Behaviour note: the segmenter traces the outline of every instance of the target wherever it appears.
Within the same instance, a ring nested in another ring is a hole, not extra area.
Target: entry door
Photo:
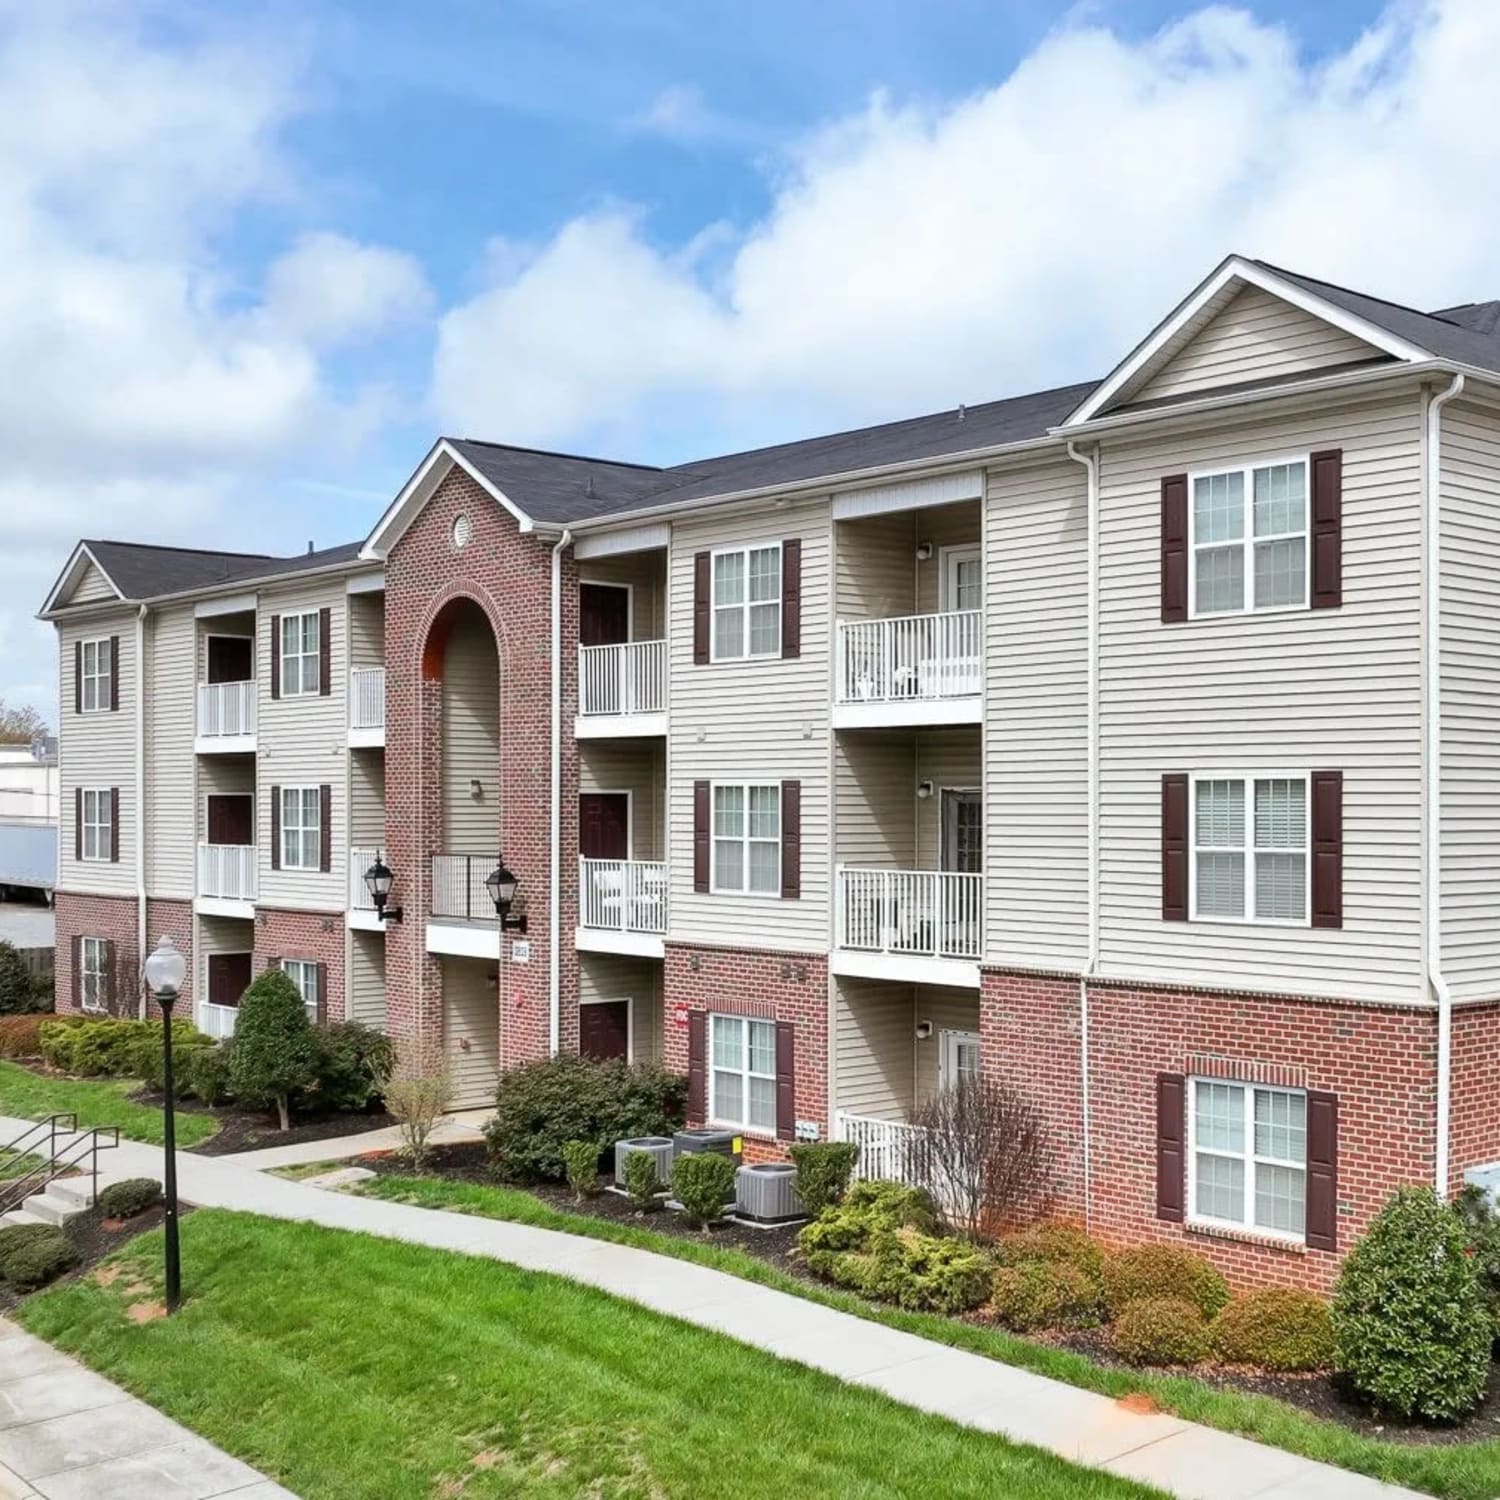
[[[236,953],[217,953],[208,955],[208,1002],[216,1006],[237,1007],[241,997],[251,981],[252,955],[248,952]]]
[[[580,1051],[582,1056],[595,1059],[629,1059],[630,1003],[627,999],[581,1003],[579,1007]]]
[[[963,1081],[978,1079],[981,1070],[980,1036],[976,1033],[945,1029],[939,1032],[940,1049],[939,1058],[939,1087],[945,1089],[953,1088]]]
[[[254,841],[253,797],[247,795],[209,795],[207,799],[207,842],[216,845],[251,845]]]
[[[629,837],[629,796],[625,793],[579,793],[580,832],[580,853],[584,858],[623,860],[630,858]]]
[[[583,646],[620,644],[629,641],[630,590],[622,586],[582,583],[579,590],[580,603],[579,638]]]
[[[979,791],[945,789],[942,794],[941,819],[941,867],[945,872],[980,873],[982,869],[983,826],[982,795]]]
[[[207,681],[212,683],[248,681],[252,676],[252,641],[250,637],[210,635],[207,641]]]

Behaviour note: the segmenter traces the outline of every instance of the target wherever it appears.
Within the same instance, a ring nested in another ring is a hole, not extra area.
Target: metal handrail
[[[56,1155],[56,1138],[62,1121],[70,1122],[63,1130],[63,1134],[76,1134],[78,1129],[76,1113],[72,1112],[53,1113],[31,1126],[18,1137],[0,1148],[0,1170],[34,1153],[34,1147],[40,1144],[40,1140],[32,1140],[42,1132],[47,1132],[49,1140],[49,1157]]]
[[[119,1127],[93,1127],[79,1133],[46,1161],[23,1176],[0,1184],[0,1214],[22,1205],[29,1198],[45,1190],[55,1180],[89,1160],[90,1184],[88,1206],[93,1207],[97,1199],[98,1155],[100,1150],[118,1147],[120,1140]]]

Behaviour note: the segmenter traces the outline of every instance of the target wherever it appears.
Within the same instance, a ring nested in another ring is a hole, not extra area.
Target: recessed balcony
[[[385,670],[383,666],[353,668],[350,672],[348,700],[349,712],[349,743],[351,747],[383,747],[385,742]]]
[[[256,681],[249,680],[200,683],[197,690],[197,712],[195,746],[198,753],[253,753],[256,748]]]
[[[666,733],[666,640],[642,640],[603,645],[579,645],[579,699],[575,731],[578,738],[650,736]]]
[[[575,946],[585,950],[662,958],[667,927],[667,867],[662,861],[579,858],[579,921]]]
[[[840,620],[837,629],[837,658],[833,723],[835,728],[910,726],[978,723],[981,717],[983,617],[980,610],[954,610],[928,614],[865,620]]]
[[[836,930],[835,973],[977,988],[983,948],[983,877],[977,873],[840,866],[836,873]]]
[[[253,919],[257,887],[257,846],[253,844],[215,844],[203,842],[198,845],[198,876],[195,909],[199,915],[212,915]]]

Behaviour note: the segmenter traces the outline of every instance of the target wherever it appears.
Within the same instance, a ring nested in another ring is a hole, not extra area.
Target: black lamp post
[[[402,910],[400,906],[388,907],[388,902],[394,879],[393,873],[383,860],[381,853],[377,851],[375,863],[366,870],[364,879],[373,901],[379,921],[402,921]]]
[[[528,919],[523,915],[512,918],[510,914],[518,886],[518,879],[506,867],[502,856],[497,866],[486,879],[485,883],[499,917],[502,931],[515,931],[525,933]]]
[[[171,1025],[173,1009],[186,973],[186,961],[168,936],[163,936],[145,964],[145,981],[162,1009],[164,1057],[164,1208],[166,1303],[167,1314],[175,1312],[180,1304],[180,1263],[177,1184],[176,1180],[173,1052]]]

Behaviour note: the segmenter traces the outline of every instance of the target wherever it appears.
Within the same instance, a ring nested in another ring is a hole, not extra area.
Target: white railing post
[[[838,623],[838,661],[835,690],[839,702],[877,702],[899,700],[936,700],[979,695],[981,686],[982,615],[978,610]]]
[[[982,956],[982,875],[966,872],[892,870],[839,866],[835,872],[837,910],[836,943],[844,948],[928,957],[977,960]]]
[[[665,705],[665,640],[648,640],[598,646],[578,646],[579,715],[587,717],[661,712]]]
[[[594,929],[664,935],[666,929],[667,876],[665,863],[657,861],[610,860],[579,857],[580,926]]]

